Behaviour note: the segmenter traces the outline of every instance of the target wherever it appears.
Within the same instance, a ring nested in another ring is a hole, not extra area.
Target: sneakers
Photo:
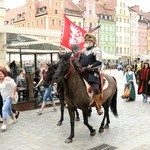
[[[42,111],[40,109],[37,113],[38,115],[42,115]]]
[[[6,129],[6,125],[4,124],[2,124],[1,129],[1,130],[3,133]]]
[[[16,120],[12,120],[8,122],[9,125],[14,124],[18,121]]]

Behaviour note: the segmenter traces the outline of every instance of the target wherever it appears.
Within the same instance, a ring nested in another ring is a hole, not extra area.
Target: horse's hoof
[[[91,117],[91,113],[90,114],[89,112],[88,117]]]
[[[80,118],[75,118],[75,121],[80,121]]]
[[[68,138],[67,138],[65,142],[66,143],[72,143],[73,140]]]
[[[90,136],[94,136],[96,134],[96,130],[93,130],[90,134]]]
[[[104,129],[99,129],[99,133],[103,133],[104,131]]]
[[[104,128],[107,129],[109,128],[109,125],[107,123]]]
[[[61,126],[62,124],[62,122],[60,120],[57,124],[57,126]]]

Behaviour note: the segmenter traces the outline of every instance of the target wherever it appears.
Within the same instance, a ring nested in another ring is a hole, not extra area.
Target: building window
[[[120,54],[122,54],[122,48],[120,48]]]
[[[55,2],[55,6],[58,6],[58,4],[59,3]]]
[[[79,22],[79,26],[81,27],[81,22]]]
[[[21,14],[18,14],[17,16],[17,20],[19,20],[21,18]]]
[[[4,25],[8,25],[9,21],[5,21],[4,24]]]
[[[41,20],[41,25],[43,25],[43,20]]]
[[[122,18],[119,18],[119,21],[122,22]]]
[[[58,14],[58,10],[55,10],[55,14]]]
[[[54,19],[52,19],[52,25],[56,24],[55,23]]]
[[[61,20],[59,20],[59,26],[61,26]]]
[[[89,9],[89,14],[92,15],[92,11],[90,10]]]
[[[109,20],[112,20],[112,16],[109,16]]]
[[[45,12],[46,11],[46,7],[44,7],[46,6],[42,7],[42,12]]]
[[[25,18],[25,13],[22,13],[22,18]]]
[[[16,19],[11,19],[11,24],[13,24],[15,20]]]

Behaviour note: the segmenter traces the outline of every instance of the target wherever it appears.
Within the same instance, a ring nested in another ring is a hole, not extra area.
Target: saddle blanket
[[[87,88],[87,92],[90,98],[93,99],[93,92],[91,87],[88,82],[84,79],[83,79],[85,84]],[[109,84],[108,80],[104,77],[103,78],[103,82],[104,80],[103,87],[103,91],[107,89],[109,85]]]

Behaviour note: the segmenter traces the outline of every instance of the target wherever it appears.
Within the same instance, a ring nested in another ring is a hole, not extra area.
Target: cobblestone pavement
[[[116,119],[110,111],[110,120],[111,118],[110,128],[105,130],[104,133],[100,134],[98,132],[99,127],[102,117],[97,115],[94,107],[93,110],[92,115],[89,119],[89,123],[97,130],[97,134],[93,137],[91,137],[89,131],[86,126],[84,126],[81,112],[79,109],[80,117],[80,121],[75,123],[75,136],[72,143],[68,144],[65,143],[66,138],[68,137],[70,132],[69,117],[66,108],[65,111],[65,119],[62,126],[56,126],[57,122],[60,116],[59,105],[57,112],[52,112],[50,107],[46,108],[41,116],[37,116],[37,110],[24,111],[20,113],[19,119],[17,123],[12,125],[8,125],[7,131],[3,132],[0,132],[0,150],[67,150],[88,150],[99,145],[103,144],[107,144],[116,147],[120,150],[150,150],[150,103],[142,103],[142,98],[139,94],[135,102],[126,102],[120,98],[120,97],[123,92],[123,87],[122,83],[123,79],[123,73],[116,70],[109,70],[104,72],[112,75],[116,77],[118,85],[118,109],[119,117]]]

